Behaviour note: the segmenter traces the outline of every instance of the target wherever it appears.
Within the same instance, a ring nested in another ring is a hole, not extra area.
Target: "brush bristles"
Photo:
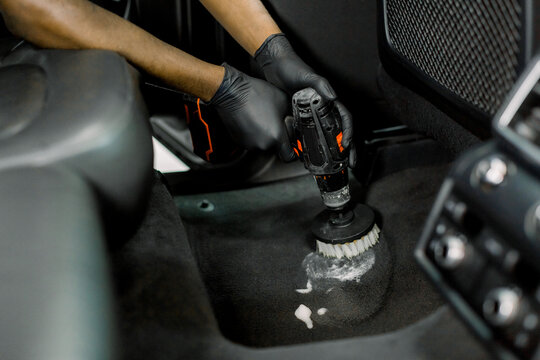
[[[378,242],[380,230],[376,224],[375,224],[369,233],[359,239],[349,243],[334,245],[325,243],[317,239],[317,251],[327,257],[334,257],[339,259],[343,257],[351,258],[363,253],[373,246]]]

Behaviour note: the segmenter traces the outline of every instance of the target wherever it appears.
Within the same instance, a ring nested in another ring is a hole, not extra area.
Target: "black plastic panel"
[[[377,5],[375,1],[279,0],[266,0],[264,3],[280,27],[290,40],[297,53],[320,74],[328,78],[341,99],[354,116],[357,136],[370,130],[388,126],[388,120],[378,114],[377,101],[382,99],[377,83],[377,73],[379,65],[377,46],[377,28],[376,19]]]
[[[463,155],[456,163],[448,176],[430,215],[416,251],[417,259],[429,276],[464,320],[497,356],[503,359],[517,357],[538,359],[540,355],[540,221],[540,154],[537,140],[540,136],[538,109],[540,102],[538,83],[540,76],[540,58],[536,57],[519,80],[493,122],[497,138]]]
[[[528,231],[527,220],[530,216],[531,209],[535,209],[540,198],[540,180],[522,167],[516,159],[506,154],[502,148],[491,142],[468,153],[457,162],[444,184],[426,225],[416,252],[417,258],[424,269],[449,302],[493,353],[502,359],[537,357],[540,334],[540,302],[538,280],[540,276],[540,244],[537,229],[532,233]],[[482,173],[485,164],[494,160],[505,162],[508,171],[502,182],[491,186],[485,179],[497,180],[497,169],[492,167],[489,173]],[[510,304],[502,302],[506,296]]]
[[[540,77],[540,58],[535,58],[514,88],[493,122],[497,136],[494,140],[466,153],[457,161],[444,184],[428,220],[416,251],[417,259],[428,275],[463,319],[500,359],[523,358],[540,358],[540,174],[539,150],[536,139],[540,134],[536,112],[540,103],[538,92],[538,81]]]
[[[494,124],[495,133],[500,137],[507,148],[522,159],[534,172],[540,173],[540,55],[537,55],[530,63],[527,69],[521,77],[504,105],[495,117]]]
[[[185,48],[185,37],[187,34],[185,29],[188,24],[184,21],[187,9],[186,3],[191,0],[131,0],[134,2],[135,14],[133,21],[144,29],[160,39],[176,47]]]

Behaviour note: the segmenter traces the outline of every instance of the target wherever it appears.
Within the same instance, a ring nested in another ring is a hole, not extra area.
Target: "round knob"
[[[490,323],[496,326],[510,326],[517,316],[520,306],[520,297],[517,292],[509,288],[496,288],[489,292],[483,304],[482,308],[484,316]]]
[[[534,240],[539,241],[540,239],[540,202],[531,207],[529,210],[526,217],[525,225],[525,229],[529,237]]]
[[[499,186],[504,183],[508,174],[508,165],[505,160],[497,156],[492,157],[484,160],[479,163],[476,168],[475,175],[478,180],[481,187],[485,189],[490,189]]]
[[[434,256],[437,263],[442,267],[446,269],[454,269],[460,265],[464,260],[467,254],[467,249],[465,241],[460,237],[453,235],[444,235],[440,240],[435,243],[434,250]]]
[[[534,210],[532,213],[533,213],[533,217],[534,221],[536,238],[537,240],[540,236],[539,237],[540,231],[540,205],[538,205]]]

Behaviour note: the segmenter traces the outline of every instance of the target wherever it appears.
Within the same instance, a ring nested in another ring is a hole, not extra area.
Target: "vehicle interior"
[[[381,233],[378,243],[359,256],[331,261],[318,255],[310,227],[324,207],[317,184],[301,160],[284,164],[273,151],[245,150],[234,143],[212,108],[144,73],[113,52],[97,50],[59,50],[39,48],[10,34],[0,21],[0,359],[501,359],[540,358],[540,241],[540,57],[536,56],[540,31],[540,2],[536,0],[451,1],[361,0],[264,0],[265,6],[303,59],[332,84],[342,102],[353,115],[358,164],[349,173],[351,202],[370,205]],[[251,75],[261,77],[261,69],[196,0],[94,0],[99,5],[127,19],[170,44],[213,64],[226,62]],[[157,149],[184,167],[163,169],[157,166]],[[308,310],[307,320],[298,310]]]

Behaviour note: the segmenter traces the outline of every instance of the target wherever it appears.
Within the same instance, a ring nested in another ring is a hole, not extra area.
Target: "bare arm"
[[[257,50],[266,39],[270,35],[282,32],[269,14],[263,4],[258,0],[199,0],[214,17],[249,54],[253,56]]]
[[[67,49],[102,49],[115,51],[150,74],[159,78],[177,89],[199,97],[206,101],[211,99],[221,84],[224,74],[223,67],[210,64],[202,61],[161,41],[133,24],[86,0],[0,0],[0,9],[7,25],[13,33],[31,42],[44,47]]]

